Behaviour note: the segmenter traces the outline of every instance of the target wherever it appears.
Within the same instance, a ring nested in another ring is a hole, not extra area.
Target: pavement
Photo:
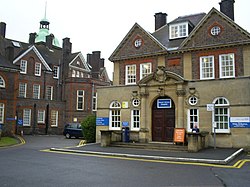
[[[136,148],[131,148],[111,147],[113,146],[107,147],[101,147],[101,145],[97,143],[91,144],[85,144],[84,140],[82,140],[77,147],[57,148],[51,148],[50,151],[65,152],[81,154],[98,155],[106,156],[121,157],[131,158],[138,159],[159,160],[166,161],[189,162],[226,165],[235,161],[239,157],[245,153],[243,148],[235,149],[237,148],[208,148],[200,151],[196,153],[193,153],[185,151],[159,150],[142,149]]]

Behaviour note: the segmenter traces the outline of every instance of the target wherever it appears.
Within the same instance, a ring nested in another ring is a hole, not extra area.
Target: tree
[[[89,142],[95,142],[96,138],[96,116],[92,115],[88,116],[87,116],[83,122],[81,124],[83,132],[83,135],[86,141]]]

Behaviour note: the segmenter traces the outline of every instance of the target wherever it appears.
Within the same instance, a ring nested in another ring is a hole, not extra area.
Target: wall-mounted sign
[[[250,128],[250,117],[230,117],[230,128]]]
[[[107,117],[100,117],[96,118],[96,126],[109,126],[109,118]]]
[[[157,108],[171,108],[171,99],[158,99],[157,102]]]
[[[128,103],[129,102],[126,101],[122,102],[122,108],[128,108]]]
[[[129,126],[129,122],[125,121],[122,122],[122,127],[128,127]]]
[[[207,104],[207,111],[214,111],[214,104]]]

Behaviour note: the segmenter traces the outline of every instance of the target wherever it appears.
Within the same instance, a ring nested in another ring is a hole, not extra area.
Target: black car
[[[81,124],[79,123],[70,123],[66,124],[64,128],[63,135],[67,138],[75,137],[76,138],[83,137],[83,133],[82,131]]]

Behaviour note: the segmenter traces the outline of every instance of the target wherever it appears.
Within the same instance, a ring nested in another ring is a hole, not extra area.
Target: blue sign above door
[[[171,103],[171,99],[158,99],[157,102],[157,108],[171,108],[172,104]]]

